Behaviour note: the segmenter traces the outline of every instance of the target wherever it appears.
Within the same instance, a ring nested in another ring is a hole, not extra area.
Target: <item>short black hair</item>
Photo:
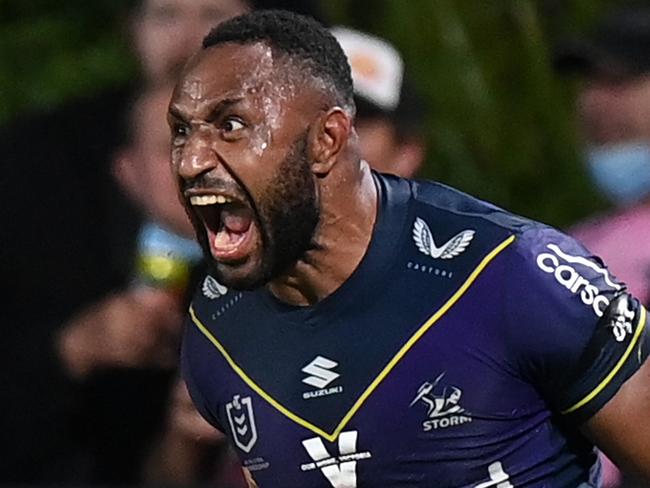
[[[354,108],[353,95],[353,85],[350,66],[341,47],[335,38],[322,24],[310,17],[282,10],[258,10],[229,19],[216,27],[203,39],[203,49],[230,42],[241,44],[265,43],[281,54],[285,55],[301,69],[306,69],[310,75],[318,78],[334,88],[339,102]]]

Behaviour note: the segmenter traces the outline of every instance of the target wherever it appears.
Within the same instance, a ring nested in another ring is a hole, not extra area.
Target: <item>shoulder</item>
[[[487,230],[495,230],[499,229],[514,235],[520,234],[530,228],[542,225],[537,222],[510,212],[493,204],[441,183],[428,180],[408,180],[413,204],[418,211],[431,214],[439,217],[444,216],[454,220],[467,222]]]
[[[190,311],[202,316],[209,314],[217,314],[222,310],[224,311],[232,306],[234,301],[240,299],[241,295],[228,287],[222,284],[210,274],[206,274],[198,283],[195,289],[191,304]]]
[[[549,226],[538,225],[527,229],[518,235],[517,241],[512,250],[510,266],[520,277],[520,281],[528,283],[527,290],[536,289],[549,299],[553,299],[567,307],[586,307],[599,318],[609,304],[611,296],[624,290],[625,286],[613,276],[601,258],[592,254],[577,240]]]
[[[409,221],[414,239],[419,250],[437,259],[449,259],[456,254],[432,255],[427,249],[440,251],[443,244],[445,248],[459,251],[456,246],[467,247],[469,255],[482,256],[505,243],[510,247],[526,247],[532,240],[525,237],[530,234],[550,229],[543,224],[507,211],[495,205],[438,182],[423,180],[408,180],[382,175],[384,185],[408,195]]]
[[[599,258],[591,254],[578,240],[551,226],[508,211],[495,205],[440,183],[423,180],[407,180],[410,189],[412,202],[416,212],[426,218],[444,222],[452,222],[460,223],[475,230],[477,235],[482,232],[489,234],[500,233],[506,236],[514,236],[514,241],[509,251],[520,264],[528,263],[536,265],[539,255],[550,251],[560,255],[565,251],[569,259],[576,258],[578,262],[590,262],[585,273],[594,272],[595,276],[604,279],[605,275],[609,276],[604,264]]]
[[[604,267],[599,259],[591,255],[573,238],[547,225],[510,212],[492,204],[440,183],[423,180],[409,180],[387,175],[378,175],[378,181],[384,195],[389,194],[388,200],[407,202],[408,207],[406,225],[415,247],[411,248],[417,257],[424,254],[440,263],[454,262],[455,268],[464,263],[475,264],[494,254],[499,254],[499,261],[517,275],[514,279],[541,279],[542,283],[551,286],[553,282],[538,265],[540,254],[554,252],[557,259],[562,259],[557,253],[581,257],[594,262],[583,272],[587,274],[594,272],[596,277],[602,278],[602,272],[594,269]]]
[[[187,315],[184,330],[181,353],[183,368],[187,375],[191,374],[201,378],[211,366],[207,353],[216,350],[223,351],[222,335],[228,331],[228,325],[233,323],[230,316],[234,310],[241,307],[242,293],[231,289],[221,284],[211,274],[206,274],[197,284]]]

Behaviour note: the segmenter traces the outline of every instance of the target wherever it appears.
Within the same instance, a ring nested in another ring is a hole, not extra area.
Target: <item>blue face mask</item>
[[[603,194],[618,206],[627,206],[638,202],[650,193],[650,143],[635,142],[614,145],[589,148],[587,152],[587,168],[595,184]]]

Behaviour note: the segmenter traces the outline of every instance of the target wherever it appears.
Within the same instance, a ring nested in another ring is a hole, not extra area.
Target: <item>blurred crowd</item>
[[[581,79],[576,105],[587,173],[596,187],[612,203],[612,210],[608,214],[595,216],[573,227],[570,232],[585,244],[588,249],[607,263],[609,267],[645,305],[650,304],[650,249],[646,244],[646,237],[650,237],[650,55],[650,8],[622,8],[613,11],[603,19],[589,38],[570,40],[558,49],[555,61],[559,73],[576,73]],[[611,487],[620,486],[624,476],[604,457],[605,486]],[[628,485],[633,486],[635,480],[626,480]]]
[[[325,20],[317,2],[230,0],[142,0],[134,4],[128,21],[134,53],[140,64],[141,76],[127,85],[85,100],[76,100],[50,112],[24,117],[1,129],[0,141],[5,159],[5,178],[0,182],[5,214],[0,261],[0,285],[5,302],[2,312],[0,427],[5,448],[0,460],[0,484],[207,485],[226,488],[246,486],[239,465],[224,437],[198,415],[177,372],[179,340],[187,301],[202,270],[202,255],[180,202],[169,168],[169,132],[166,121],[167,106],[178,72],[211,27],[228,18],[255,8],[287,8]],[[588,38],[569,40],[554,50],[558,76],[578,76],[579,88],[576,104],[585,165],[594,185],[611,201],[612,210],[569,229],[647,304],[650,298],[650,214],[650,8],[613,10]],[[387,41],[349,27],[332,27],[352,66],[357,108],[356,126],[364,157],[376,170],[411,177],[416,176],[427,156],[424,132],[428,111],[399,52]],[[607,487],[621,486],[624,477],[610,463],[605,471]]]

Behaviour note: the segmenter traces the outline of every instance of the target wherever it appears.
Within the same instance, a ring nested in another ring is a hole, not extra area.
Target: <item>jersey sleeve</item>
[[[221,432],[227,432],[210,410],[209,405],[201,391],[200,387],[196,381],[196,375],[195,368],[199,366],[196,363],[199,359],[197,352],[196,343],[197,338],[196,329],[193,325],[189,317],[185,320],[184,329],[184,333],[181,350],[181,375],[187,386],[191,398],[194,405],[203,418],[214,427]]]
[[[539,226],[528,230],[520,235],[511,253],[506,294],[506,324],[509,350],[513,353],[519,374],[535,385],[555,412],[579,422],[588,419],[610,400],[626,380],[637,371],[647,356],[650,344],[646,328],[646,311],[636,299],[628,294],[623,283],[617,280],[598,257],[593,256],[575,240],[553,229]]]

